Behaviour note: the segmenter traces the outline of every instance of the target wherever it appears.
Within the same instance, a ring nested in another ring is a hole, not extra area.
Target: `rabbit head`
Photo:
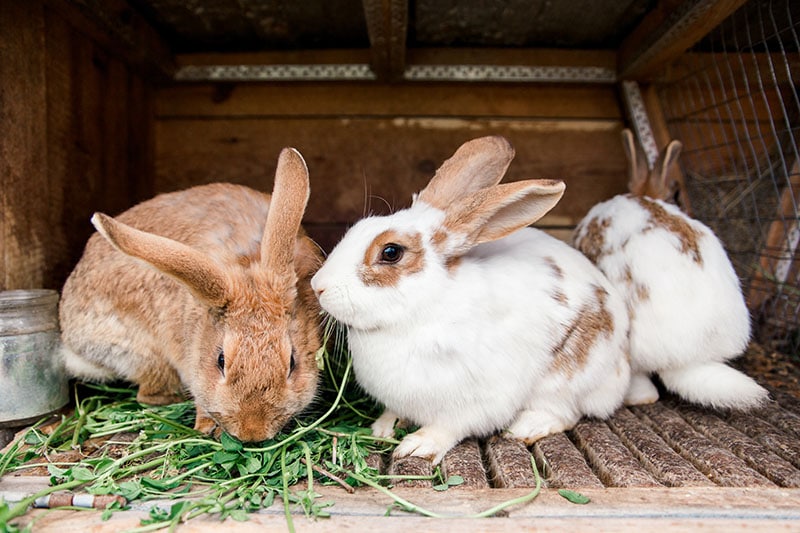
[[[621,133],[623,148],[628,161],[628,171],[629,175],[628,188],[633,195],[640,197],[646,196],[650,198],[673,202],[678,191],[678,184],[669,177],[671,166],[676,163],[682,148],[681,141],[671,140],[661,153],[656,161],[652,170],[648,168],[647,160],[643,152],[636,142],[633,132],[629,129],[624,129]]]
[[[451,269],[457,268],[460,258],[478,244],[494,241],[538,220],[558,202],[564,191],[564,182],[545,180],[529,180],[498,185],[514,155],[512,146],[503,137],[485,137],[466,142],[438,170],[427,186],[413,200],[412,206],[388,216],[368,217],[356,223],[336,246],[312,280],[312,285],[324,309],[340,322],[361,329],[371,329],[394,323],[401,318],[424,308],[431,295]]]
[[[197,405],[196,428],[205,432],[224,431],[244,441],[260,441],[273,437],[291,416],[307,406],[315,394],[317,379],[315,353],[320,347],[318,307],[309,287],[309,279],[321,261],[315,245],[302,232],[300,224],[309,195],[308,171],[300,154],[291,149],[284,149],[279,157],[274,188],[257,257],[242,258],[236,267],[222,264],[212,256],[175,240],[139,230],[97,212],[91,220],[99,233],[118,250],[142,261],[178,282],[192,294],[192,302],[176,320],[184,340],[185,352],[174,365]],[[140,391],[151,389],[146,372],[140,383]]]

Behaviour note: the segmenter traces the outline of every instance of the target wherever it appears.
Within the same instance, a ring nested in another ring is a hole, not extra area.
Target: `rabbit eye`
[[[219,369],[223,374],[224,376],[225,370],[225,361],[224,352],[220,349],[217,360],[217,365]]]
[[[403,257],[404,249],[402,246],[395,244],[386,244],[381,253],[381,262],[386,263],[396,263]]]
[[[289,373],[287,377],[292,375],[293,372],[296,366],[296,351],[294,347],[292,347],[292,351],[291,353],[290,360]]]

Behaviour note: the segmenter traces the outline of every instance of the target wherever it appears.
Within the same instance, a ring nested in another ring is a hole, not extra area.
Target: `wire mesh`
[[[664,80],[658,83],[657,89],[671,136],[684,143],[681,161],[693,215],[711,226],[724,243],[742,284],[752,315],[755,339],[794,358],[800,358],[800,278],[798,205],[800,201],[800,98],[797,93],[800,79],[800,4],[795,0],[752,0],[744,5],[671,66]]]

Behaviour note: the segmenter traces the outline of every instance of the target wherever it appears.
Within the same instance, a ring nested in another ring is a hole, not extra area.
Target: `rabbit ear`
[[[503,184],[480,190],[454,203],[447,209],[443,227],[444,237],[442,251],[449,256],[461,255],[477,244],[499,239],[535,222],[555,206],[563,195],[565,188],[564,181],[548,180],[527,180]]]
[[[310,193],[309,176],[305,162],[299,152],[291,148],[284,148],[281,152],[278,160],[273,191],[261,245],[261,265],[278,276],[286,276],[294,285],[294,274],[293,267],[295,243]]]
[[[682,149],[682,143],[676,140],[672,140],[660,155],[655,164],[654,169],[650,177],[649,189],[653,197],[665,200],[673,193],[673,184],[669,179],[669,171],[672,165],[676,163]]]
[[[644,195],[647,185],[649,176],[649,172],[646,159],[639,150],[636,143],[635,137],[632,131],[626,128],[622,130],[621,135],[623,148],[628,161],[628,189],[635,195],[640,196]]]
[[[95,213],[91,220],[99,233],[121,252],[144,261],[152,266],[186,285],[197,298],[213,307],[223,307],[227,301],[229,292],[229,283],[224,271],[207,256],[191,247],[168,238],[138,230],[101,213]]]
[[[426,187],[421,191],[416,199],[443,210],[453,202],[478,190],[495,185],[501,180],[514,156],[514,149],[506,139],[500,136],[487,136],[469,141],[460,146],[453,156],[444,162]]]

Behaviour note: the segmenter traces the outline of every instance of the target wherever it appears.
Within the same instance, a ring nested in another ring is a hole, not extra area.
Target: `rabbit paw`
[[[406,436],[396,448],[393,455],[397,458],[409,456],[421,457],[430,460],[434,466],[439,463],[447,451],[449,450],[457,443],[458,439],[453,437],[452,434],[439,428],[428,426],[420,429]]]
[[[214,420],[199,409],[197,411],[194,429],[205,434],[217,436],[218,437],[221,432],[221,430],[215,420]]]
[[[578,420],[567,420],[561,417],[558,417],[546,411],[538,410],[525,410],[520,412],[516,419],[506,431],[511,437],[523,441],[526,445],[530,445],[539,440],[551,434],[562,432],[572,428]]]
[[[648,376],[643,374],[633,374],[627,391],[624,400],[625,405],[641,405],[653,403],[657,401],[659,397],[658,391]]]
[[[394,430],[395,424],[398,420],[399,417],[394,413],[386,409],[374,423],[371,426],[373,436],[381,438],[389,438],[394,436]]]

